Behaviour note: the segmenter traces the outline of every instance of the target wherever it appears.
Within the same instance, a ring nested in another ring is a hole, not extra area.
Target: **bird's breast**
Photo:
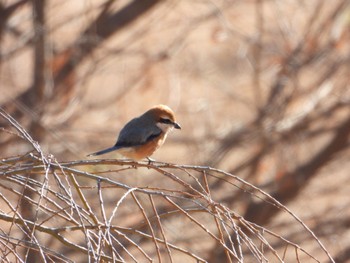
[[[152,155],[164,142],[166,138],[166,133],[162,133],[162,134],[153,140],[150,141],[144,144],[139,146],[129,147],[122,148],[119,152],[124,156],[131,159],[136,160],[140,160],[148,157]]]

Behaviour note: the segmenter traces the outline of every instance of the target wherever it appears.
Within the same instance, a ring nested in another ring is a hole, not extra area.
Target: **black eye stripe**
[[[173,122],[169,119],[164,118],[160,118],[159,122],[166,124],[173,124]]]

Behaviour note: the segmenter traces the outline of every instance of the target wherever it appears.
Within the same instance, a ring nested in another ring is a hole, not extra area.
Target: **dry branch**
[[[286,257],[286,247],[294,247],[298,258],[305,258],[309,261],[320,262],[318,253],[324,253],[333,261],[331,256],[314,234],[296,215],[267,193],[236,176],[218,169],[202,166],[180,165],[155,162],[138,162],[123,160],[86,160],[66,162],[59,162],[52,156],[44,154],[39,146],[17,122],[1,110],[0,113],[11,125],[36,150],[21,156],[2,158],[0,165],[0,201],[1,205],[0,218],[3,227],[0,241],[6,245],[2,251],[4,260],[8,262],[14,259],[24,260],[25,256],[20,252],[22,248],[30,248],[39,252],[43,261],[58,260],[68,263],[77,259],[56,251],[74,251],[82,260],[125,262],[133,261],[137,262],[157,260],[161,262],[177,262],[179,258],[201,262],[207,262],[208,255],[200,247],[207,244],[219,246],[225,251],[227,262],[243,262],[253,257],[261,263],[271,260],[282,263]],[[307,231],[312,239],[319,245],[319,252],[314,254],[303,248],[298,244],[257,224],[251,223],[228,205],[220,202],[220,197],[212,191],[209,181],[214,178],[223,180],[225,186],[229,186],[232,192],[243,191],[277,209],[286,212],[300,227],[300,231]],[[147,173],[158,178],[152,185],[146,186],[123,184],[112,178],[121,173],[128,176],[135,170],[140,173]],[[18,199],[24,199],[38,209],[35,217],[31,219],[23,218],[18,207]],[[200,239],[197,248],[193,246],[189,229],[193,229]],[[27,234],[30,228],[30,238],[23,242],[14,242],[19,233]],[[31,196],[22,195],[25,187]],[[61,248],[54,250],[50,244]],[[44,240],[53,240],[52,244]],[[174,231],[182,235],[174,235]]]

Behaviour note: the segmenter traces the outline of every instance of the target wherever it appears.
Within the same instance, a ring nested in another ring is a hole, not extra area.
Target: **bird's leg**
[[[148,161],[148,165],[149,165],[153,162],[155,162],[155,159],[149,158],[151,157],[146,157]]]

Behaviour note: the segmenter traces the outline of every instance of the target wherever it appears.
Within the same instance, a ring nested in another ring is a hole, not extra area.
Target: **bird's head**
[[[168,106],[164,105],[158,105],[156,106],[155,106],[149,110],[149,113],[153,115],[155,121],[157,126],[165,133],[173,129],[173,128],[177,129],[181,129],[181,126],[176,122],[174,113]]]

